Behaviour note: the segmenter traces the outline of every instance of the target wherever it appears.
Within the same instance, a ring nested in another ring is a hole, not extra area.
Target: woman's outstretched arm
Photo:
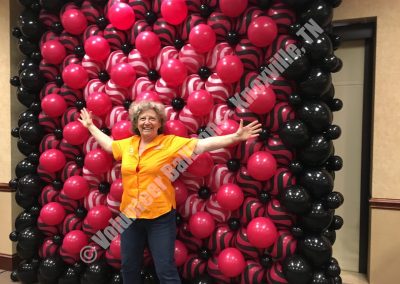
[[[105,151],[112,153],[112,145],[113,139],[101,131],[93,122],[91,115],[86,109],[87,108],[83,108],[80,113],[80,119],[77,120],[80,122],[88,129],[91,134]]]

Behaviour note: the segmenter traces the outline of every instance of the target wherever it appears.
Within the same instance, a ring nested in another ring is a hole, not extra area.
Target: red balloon
[[[196,116],[204,116],[210,113],[213,108],[214,104],[214,101],[212,96],[208,91],[204,90],[196,90],[198,91],[193,91],[189,96],[187,101],[187,105],[190,111]]]
[[[254,86],[247,95],[248,97],[247,102],[250,102],[248,109],[257,114],[265,114],[269,112],[273,109],[274,106],[276,101],[276,97],[275,93],[272,88],[265,86]]]
[[[89,111],[93,112],[94,115],[99,116],[103,116],[105,115],[111,110],[112,106],[112,102],[109,96],[106,94],[102,92],[95,92],[91,94],[87,98],[86,102],[86,106]]]
[[[273,155],[268,152],[262,151],[258,151],[251,155],[248,160],[247,164],[247,168],[250,176],[257,180],[264,181],[268,180],[273,177],[275,173],[277,168],[277,164],[275,159]]]
[[[175,240],[175,247],[174,256],[175,262],[178,267],[183,265],[185,262],[188,255],[188,251],[186,247],[183,242],[179,240]]]
[[[248,0],[220,0],[219,3],[220,8],[222,12],[226,15],[230,17],[237,17],[241,15],[247,7],[248,3]]]
[[[196,238],[202,239],[206,238],[210,236],[214,230],[215,226],[215,223],[213,218],[212,215],[207,212],[198,212],[196,213],[190,217],[189,222],[189,229],[193,236],[198,237]]]
[[[65,156],[63,152],[57,149],[51,149],[44,151],[40,156],[39,160],[39,164],[44,170],[52,173],[61,170],[65,166],[66,160]]]
[[[121,64],[116,64],[111,70],[110,76],[113,82],[120,86],[128,88],[129,87],[133,84],[136,79],[136,73],[134,69],[130,64],[124,63],[119,63]]]
[[[120,235],[118,235],[111,241],[110,248],[110,253],[115,257],[118,259],[121,259],[121,240]]]
[[[74,145],[80,145],[87,141],[89,137],[89,132],[87,128],[82,125],[79,121],[73,121],[69,123],[63,128],[63,137],[69,144]]]
[[[161,5],[161,14],[165,21],[172,25],[177,25],[181,23],[186,19],[188,12],[188,8],[184,0],[164,0]]]
[[[226,248],[221,251],[221,252],[218,257],[218,266],[223,274],[228,277],[235,277],[241,274],[243,271],[245,267],[245,260],[242,254],[238,249],[234,248]]]
[[[244,195],[242,189],[237,185],[232,183],[228,183],[223,185],[218,189],[218,191],[216,197],[218,204],[223,208],[229,210],[235,210],[239,208],[242,204],[244,199]]]
[[[181,85],[187,76],[187,71],[186,67],[182,62],[177,59],[169,59],[169,60],[163,63],[160,70],[160,74],[162,78],[169,86],[174,87]]]
[[[62,245],[62,249],[63,249],[67,252],[73,254],[79,254],[82,248],[88,245],[88,238],[84,232],[80,230],[72,230],[65,235],[63,239]]]
[[[80,89],[85,87],[89,79],[87,71],[81,65],[77,64],[71,64],[67,66],[64,69],[62,73],[62,77],[65,84],[73,89]]]
[[[116,28],[120,30],[126,30],[130,29],[135,22],[135,15],[134,11],[128,4],[120,2],[117,2],[111,6],[108,12],[108,17],[110,21],[111,24]]]
[[[209,175],[211,171],[214,164],[211,154],[209,152],[205,152],[200,154],[194,159],[192,164],[188,167],[187,171],[193,175],[195,176],[202,177]]]
[[[144,32],[140,32],[136,38],[135,43],[136,49],[140,52],[143,57],[148,57],[148,58],[156,56],[159,52],[161,48],[161,42],[158,36],[154,32],[148,31],[142,31]]]
[[[274,20],[269,17],[265,16],[261,16],[254,19],[250,24],[247,32],[248,38],[252,44],[258,47],[266,47],[270,45],[276,38],[278,33],[278,29],[276,24]]]
[[[84,166],[91,172],[95,174],[101,174],[106,172],[111,168],[112,164],[112,159],[111,155],[106,152],[102,149],[94,149],[89,152],[85,157],[84,162]]]
[[[179,120],[170,120],[165,123],[164,132],[165,134],[170,135],[174,135],[182,137],[188,137],[188,133],[187,129],[183,123]]]
[[[89,190],[89,185],[85,178],[81,176],[71,176],[64,182],[63,189],[64,193],[70,198],[74,200],[78,200],[83,198],[88,194]]]
[[[190,32],[189,37],[189,42],[195,50],[196,51],[200,53],[204,53],[209,51],[215,46],[216,42],[216,36],[215,32],[209,25],[203,24],[199,24],[193,28]]]
[[[113,198],[119,202],[121,201],[123,192],[122,179],[116,179],[111,185],[109,194],[112,195]]]
[[[60,224],[64,219],[66,214],[64,208],[60,203],[56,202],[50,202],[43,206],[40,211],[40,217],[43,222],[48,225],[51,226]]]
[[[132,136],[133,135],[132,130],[132,126],[131,121],[126,120],[122,120],[118,122],[114,124],[114,125],[112,128],[112,136],[114,140],[119,140],[127,138]]]
[[[62,115],[65,111],[67,108],[67,104],[62,96],[57,94],[48,94],[42,99],[41,104],[42,110],[50,117],[58,117]]]
[[[257,217],[250,221],[247,227],[247,235],[250,243],[254,246],[258,248],[267,248],[274,244],[277,238],[278,234],[277,229],[275,225],[269,218],[263,217]]]
[[[48,62],[52,64],[56,64],[57,65],[63,62],[63,61],[66,56],[66,51],[64,46],[57,40],[49,40],[42,45],[41,50],[42,57]]]
[[[218,136],[222,136],[224,135],[236,133],[239,127],[239,124],[234,120],[229,119],[225,119],[219,124],[218,125],[218,130],[217,132]]]
[[[188,191],[185,184],[180,180],[178,179],[173,182],[173,185],[175,189],[175,193],[176,205],[179,206],[185,203],[186,200],[188,196]]]
[[[157,92],[153,91],[142,91],[141,93],[136,96],[135,101],[138,102],[143,101],[147,101],[162,102]]]
[[[108,207],[104,205],[97,205],[89,210],[85,218],[84,222],[88,224],[95,230],[99,230],[103,229],[109,225],[109,219],[112,218],[112,214]]]
[[[78,35],[82,34],[85,30],[87,26],[87,20],[85,16],[80,10],[74,9],[68,9],[62,14],[61,18],[61,22],[64,29],[69,33],[73,35]]]
[[[104,37],[96,35],[91,36],[85,40],[84,47],[86,53],[91,59],[99,61],[102,61],[108,58],[109,55],[111,50],[108,42]]]
[[[239,81],[244,71],[244,67],[243,64],[238,56],[234,55],[228,55],[219,60],[217,64],[216,71],[221,80],[225,83],[233,83]]]

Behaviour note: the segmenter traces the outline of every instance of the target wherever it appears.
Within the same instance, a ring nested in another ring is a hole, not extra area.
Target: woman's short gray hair
[[[162,134],[164,130],[164,127],[166,120],[165,108],[163,104],[158,102],[150,101],[142,101],[138,102],[133,102],[130,107],[129,110],[129,116],[131,120],[132,124],[132,129],[135,134],[140,135],[140,133],[138,127],[138,120],[141,113],[148,110],[154,110],[156,113],[160,122],[161,126],[158,130],[158,134]]]

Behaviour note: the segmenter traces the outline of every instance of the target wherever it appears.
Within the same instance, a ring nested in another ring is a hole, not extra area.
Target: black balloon
[[[204,186],[201,186],[198,191],[198,194],[200,198],[205,200],[209,199],[210,195],[211,195],[211,191],[208,187]]]
[[[303,81],[299,85],[300,90],[303,97],[308,98],[318,98],[322,94],[329,90],[330,86],[332,83],[332,78],[330,73],[326,72],[319,68],[313,68]]]
[[[325,270],[326,274],[330,277],[336,277],[340,275],[341,271],[341,269],[336,259],[332,258],[332,259],[329,264]]]
[[[12,127],[11,133],[12,137],[17,138],[19,138],[19,127],[14,127],[13,129]]]
[[[335,93],[335,89],[333,84],[331,84],[326,92],[323,93],[320,97],[320,99],[329,105],[332,101],[334,99]]]
[[[16,178],[14,178],[10,180],[9,183],[9,187],[12,189],[16,190],[18,185],[18,179]]]
[[[292,106],[296,108],[301,105],[302,101],[301,96],[299,95],[300,94],[294,93],[289,96],[289,102]]]
[[[43,186],[43,184],[39,176],[35,174],[28,174],[19,179],[18,184],[18,190],[24,194],[26,194],[32,196],[36,196],[40,194]]]
[[[342,284],[342,278],[339,276],[335,276],[337,277],[332,278],[333,284]]]
[[[25,209],[28,209],[35,205],[37,201],[35,196],[28,195],[23,193],[19,190],[17,190],[15,194],[15,199],[17,204],[21,207]]]
[[[333,99],[329,104],[330,109],[334,112],[335,111],[339,111],[343,108],[343,104],[342,100],[338,99]]]
[[[304,231],[302,227],[296,225],[292,227],[291,232],[294,237],[298,239],[302,239],[304,236]]]
[[[326,170],[308,169],[303,172],[298,181],[300,185],[304,186],[311,195],[316,199],[322,198],[324,196],[332,192],[334,186],[334,182],[332,176]]]
[[[19,281],[17,271],[15,270],[11,272],[10,277],[11,281],[13,282],[17,282]]]
[[[24,69],[29,68],[38,68],[38,66],[35,61],[34,61],[30,58],[25,58],[21,60],[18,67],[18,74],[20,74]]]
[[[17,147],[20,152],[26,156],[27,156],[32,153],[36,151],[37,150],[37,146],[21,139],[20,138],[17,142]]]
[[[342,169],[343,165],[343,161],[341,157],[339,156],[334,155],[334,156],[329,157],[328,161],[326,163],[326,168],[329,170],[334,171],[338,171]]]
[[[40,91],[44,84],[45,83],[39,69],[35,68],[27,68],[22,71],[20,75],[20,79],[22,86],[31,91]]]
[[[29,39],[33,41],[38,41],[40,38],[43,32],[43,27],[39,19],[29,18],[22,18],[20,22],[20,29],[23,35]]]
[[[321,33],[317,38],[313,38],[311,37],[303,40],[303,46],[306,50],[307,54],[312,61],[318,63],[333,52],[333,48],[331,40],[329,36],[324,33]]]
[[[34,102],[38,100],[38,98],[37,94],[33,92],[29,92],[26,88],[20,86],[17,90],[17,98],[20,103],[26,107],[30,107],[30,105]]]
[[[34,248],[24,248],[18,243],[16,247],[17,255],[18,253],[19,258],[26,260],[28,260],[38,256],[38,252],[37,248],[33,247]]]
[[[35,227],[28,227],[21,231],[18,235],[18,243],[22,249],[36,249],[37,250],[42,240],[42,235],[40,231]]]
[[[310,68],[310,63],[306,55],[299,55],[294,58],[290,57],[290,58],[283,57],[283,59],[287,62],[289,66],[283,73],[284,76],[288,79],[299,80],[305,77],[303,75],[308,73]]]
[[[114,274],[113,274],[109,283],[110,284],[122,284],[123,282],[123,281],[122,277],[120,273],[116,273]]]
[[[240,168],[240,160],[236,159],[231,159],[227,161],[227,167],[229,170],[230,171],[235,172],[239,170]]]
[[[334,73],[340,71],[343,65],[343,63],[340,58],[339,58],[334,55],[330,55],[326,57],[321,61],[321,68],[323,68],[326,72],[330,72]]]
[[[18,233],[28,227],[35,226],[36,224],[36,216],[30,212],[28,211],[24,211],[20,213],[15,220],[15,228]]]
[[[328,239],[322,236],[306,236],[303,240],[299,241],[298,246],[299,244],[299,250],[306,259],[311,262],[311,264],[317,268],[321,267],[327,263],[328,263],[332,256],[332,247]]]
[[[320,201],[313,203],[310,211],[306,214],[300,217],[300,223],[304,229],[312,233],[321,233],[324,229],[328,228],[332,221],[334,212],[333,210],[326,209]]]
[[[307,125],[309,130],[318,133],[327,130],[331,124],[333,119],[332,113],[328,106],[324,103],[319,101],[306,101],[297,111],[297,115],[300,120],[304,121]]]
[[[305,188],[299,185],[292,185],[288,187],[285,190],[282,194],[280,198],[281,203],[290,211],[297,214],[303,214],[310,210],[311,206],[311,198]]]
[[[337,125],[330,125],[324,134],[324,137],[329,140],[333,140],[338,139],[341,135],[341,128]]]
[[[29,56],[35,51],[38,50],[38,46],[34,43],[30,41],[26,38],[22,36],[18,39],[18,45],[19,49],[24,55]]]
[[[289,164],[289,170],[295,175],[300,175],[303,171],[304,169],[302,164],[301,163],[301,162],[295,160],[293,161]]]
[[[28,122],[35,123],[39,122],[38,121],[38,117],[33,111],[27,110],[23,112],[19,115],[18,122],[18,126],[20,127],[24,124]]]
[[[294,283],[299,284],[308,284],[312,277],[312,268],[308,262],[301,256],[297,255],[293,255],[286,258],[283,264],[283,271],[285,275],[286,279],[290,284]]]
[[[321,27],[325,27],[329,25],[332,21],[333,15],[333,10],[332,6],[326,3],[325,1],[321,0],[316,0],[300,15],[300,19],[302,23],[309,22],[311,18],[314,21]]]
[[[205,275],[201,275],[203,276],[200,276],[196,278],[191,281],[191,284],[212,284],[214,283],[213,279],[209,276]]]
[[[311,137],[309,145],[300,151],[298,157],[301,162],[306,165],[312,167],[320,166],[326,162],[331,154],[333,149],[333,145],[332,141],[327,140],[321,135],[316,135]]]
[[[266,142],[270,137],[270,132],[268,128],[264,126],[261,127],[261,132],[259,133],[258,138],[259,141]]]
[[[344,198],[342,194],[339,192],[331,192],[326,198],[325,202],[327,207],[331,209],[336,209],[340,207],[343,203],[344,202]]]
[[[40,154],[37,152],[32,152],[34,153],[30,153],[28,157],[27,157],[30,162],[36,164],[40,163],[39,162]]]
[[[303,6],[308,4],[312,1],[310,0],[283,0],[281,1],[292,6],[294,6],[303,7]]]
[[[13,231],[9,234],[9,238],[12,242],[16,242],[18,239],[18,233],[17,231]]]
[[[96,284],[108,283],[108,276],[110,272],[109,270],[109,266],[104,262],[100,261],[88,265],[86,270],[84,273],[83,277],[87,282],[88,283],[98,283]]]
[[[41,262],[39,268],[39,272],[42,277],[48,280],[56,280],[60,277],[64,270],[64,263],[60,257],[48,257]]]
[[[38,167],[27,159],[23,159],[25,160],[21,160],[16,166],[15,169],[15,173],[18,178],[20,178],[28,174],[32,174],[36,173],[36,168]]]
[[[18,265],[17,272],[17,276],[20,282],[25,283],[33,283],[37,282],[37,275],[38,265],[34,262],[23,261]]]
[[[344,222],[342,217],[337,215],[336,214],[333,218],[332,222],[330,226],[330,229],[336,230],[340,230],[343,225]]]
[[[300,120],[289,120],[284,123],[284,124],[279,131],[279,135],[283,142],[287,147],[294,148],[302,147],[306,145],[309,140],[309,135],[308,128],[305,123],[304,123]]]
[[[329,229],[326,229],[322,232],[322,236],[326,237],[330,242],[333,246],[336,240],[336,231],[334,230]]]
[[[332,284],[331,279],[330,279],[321,271],[317,271],[319,272],[315,272],[312,278],[311,284]]]
[[[31,122],[27,122],[23,124],[22,124],[20,128],[19,134],[21,139],[31,144],[35,144],[36,145],[40,143],[43,135],[43,130],[41,126],[37,123]]]
[[[65,1],[61,0],[40,0],[40,3],[43,8],[51,12],[57,12],[61,9],[64,4]]]
[[[240,227],[240,220],[236,218],[230,218],[228,221],[228,225],[231,230],[235,231],[239,229]]]

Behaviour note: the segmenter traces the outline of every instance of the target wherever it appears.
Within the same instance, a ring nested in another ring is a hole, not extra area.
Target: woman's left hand
[[[257,137],[260,132],[262,131],[261,127],[262,125],[258,121],[254,121],[245,126],[243,126],[243,121],[241,118],[239,127],[236,133],[236,137],[242,141],[244,141],[250,138],[252,138]]]

